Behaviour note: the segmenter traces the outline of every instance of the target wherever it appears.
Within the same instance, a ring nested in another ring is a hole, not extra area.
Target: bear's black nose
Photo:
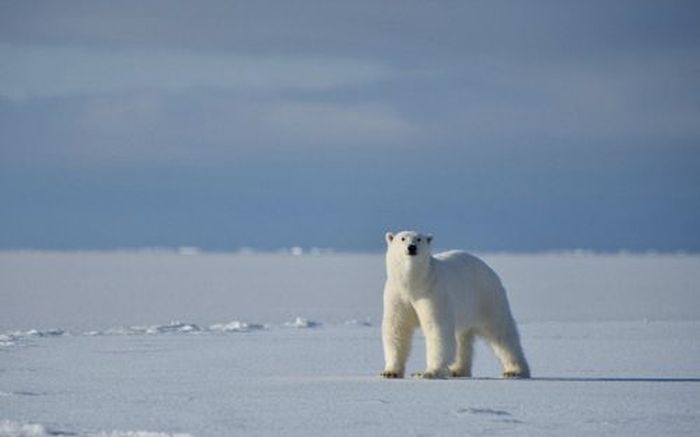
[[[410,244],[412,245],[409,245],[407,249],[408,249],[408,254],[411,255],[416,255],[417,251],[417,246],[414,244]]]

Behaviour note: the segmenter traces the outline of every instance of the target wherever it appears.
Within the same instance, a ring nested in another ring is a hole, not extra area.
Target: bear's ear
[[[432,234],[428,234],[426,237],[428,244],[431,244],[433,240],[433,236]]]
[[[387,232],[385,236],[385,241],[386,239],[387,244],[389,244],[393,241],[394,237],[394,234],[391,232]]]

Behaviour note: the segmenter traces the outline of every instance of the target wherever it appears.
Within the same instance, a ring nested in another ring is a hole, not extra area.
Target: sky
[[[129,248],[196,246],[206,250],[275,249],[294,246],[360,251],[382,251],[385,232],[410,229],[433,233],[436,247],[489,251],[593,250],[598,251],[700,251],[700,5],[695,1],[307,1],[26,1],[0,1],[0,249],[103,250]]]

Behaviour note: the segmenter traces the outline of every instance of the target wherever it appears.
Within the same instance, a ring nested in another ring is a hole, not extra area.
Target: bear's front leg
[[[385,296],[384,312],[382,326],[382,333],[385,361],[385,369],[380,375],[385,378],[403,378],[405,373],[405,366],[411,347],[411,342],[414,330],[417,325],[417,318],[413,309],[410,305],[390,296]]]
[[[451,308],[448,302],[444,302],[434,299],[422,299],[414,303],[415,310],[425,337],[426,347],[426,358],[427,366],[424,372],[414,375],[424,379],[446,378],[451,375],[449,365],[454,361],[456,345],[454,330],[454,321]]]

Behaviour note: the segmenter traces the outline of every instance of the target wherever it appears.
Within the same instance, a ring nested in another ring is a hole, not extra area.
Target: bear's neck
[[[432,280],[432,256],[425,258],[416,258],[400,257],[387,263],[388,269],[387,274],[390,281],[395,284],[403,288],[414,289],[412,290],[427,288]]]

